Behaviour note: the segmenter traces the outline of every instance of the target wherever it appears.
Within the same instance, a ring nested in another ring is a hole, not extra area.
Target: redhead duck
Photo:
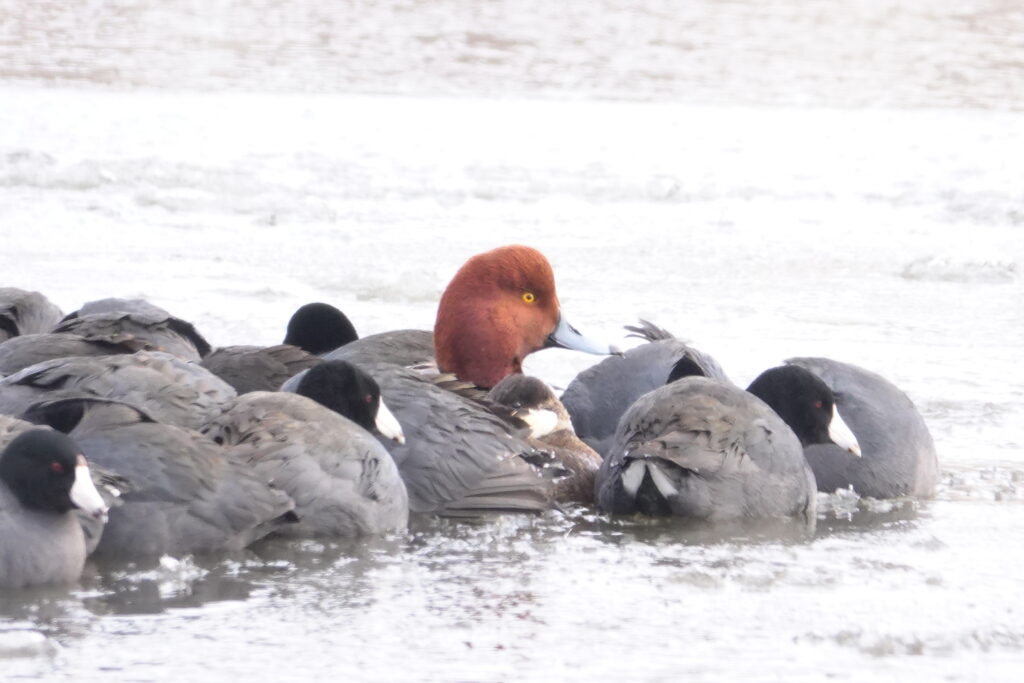
[[[521,374],[515,374],[504,377],[487,395],[488,399],[509,409],[511,416],[528,424],[531,438],[537,441],[540,447],[552,450],[568,474],[557,482],[554,495],[557,502],[593,503],[595,477],[602,461],[600,455],[577,437],[573,429],[568,412],[548,385],[538,378]]]
[[[0,341],[23,335],[48,332],[59,323],[63,314],[60,309],[41,293],[10,287],[0,287]]]
[[[419,360],[430,351],[425,345],[428,333],[404,331],[387,334],[390,350],[377,354],[372,336],[333,351],[328,357],[349,359],[371,374],[381,385],[382,393],[404,429],[407,444],[387,444],[405,481],[412,511],[454,515],[472,515],[490,511],[538,511],[550,506],[554,479],[560,468],[551,467],[552,457],[521,438],[516,429],[478,403],[435,385],[430,377],[393,361]],[[528,354],[551,345],[599,353],[614,353],[616,348],[584,338],[561,315],[551,266],[538,250],[518,245],[498,248],[471,258],[454,276],[440,301],[433,338],[438,369],[481,387],[491,387],[507,375],[521,372],[522,361]],[[294,386],[296,377],[283,388]]]
[[[233,455],[250,464],[261,477],[281,488],[295,500],[299,522],[281,528],[282,535],[351,537],[404,529],[408,518],[408,495],[390,453],[368,431],[377,428],[384,436],[399,442],[404,441],[401,429],[380,398],[379,386],[371,377],[346,361],[326,361],[305,373],[296,393],[272,392],[250,392],[229,403],[225,411],[203,430],[209,437],[230,447]]]
[[[434,340],[438,369],[484,388],[491,388],[507,375],[521,373],[523,360],[529,354],[547,347],[559,347],[599,354],[617,354],[618,348],[585,338],[562,316],[556,291],[553,271],[547,259],[536,249],[515,245],[500,248],[472,257],[458,271],[442,295],[434,327]]]
[[[754,394],[725,383],[699,376],[687,376],[641,396],[621,417],[613,441],[597,477],[597,499],[601,508],[616,515],[637,512],[655,515],[669,515],[714,522],[756,518],[797,517],[813,520],[816,503],[815,478],[803,454],[801,440],[774,410]],[[816,392],[823,387],[811,386],[807,407],[817,409],[826,426],[834,412]],[[752,389],[772,387],[779,373],[773,368],[759,377]],[[808,372],[801,380],[814,379]],[[812,432],[820,436],[821,430],[816,427]]]
[[[510,245],[473,256],[458,270],[444,291],[439,304],[433,333],[416,330],[398,330],[370,336],[332,352],[326,357],[348,359],[358,364],[385,362],[407,367],[434,362],[441,373],[448,373],[463,381],[485,389],[491,388],[505,376],[522,372],[522,362],[530,353],[546,348],[557,347],[597,354],[619,354],[615,346],[589,339],[578,332],[561,314],[551,265],[538,250],[523,245]]]
[[[86,556],[86,538],[72,510],[78,509],[100,521],[106,514],[107,508],[93,484],[86,461],[79,446],[66,435],[47,429],[31,429],[21,433],[7,444],[0,455],[0,588],[15,589],[28,586],[73,583],[79,579]]]
[[[932,437],[922,417],[908,396],[885,378],[857,366],[825,358],[794,358],[785,361],[814,373],[833,391],[837,408],[844,417],[861,448],[860,458],[833,444],[823,443],[806,445],[804,453],[816,477],[818,490],[831,493],[840,488],[852,488],[860,497],[891,498],[905,496],[931,497],[934,493],[939,475],[937,455]]]

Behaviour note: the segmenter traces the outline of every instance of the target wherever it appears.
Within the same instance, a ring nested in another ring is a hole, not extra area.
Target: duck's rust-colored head
[[[482,387],[492,387],[507,375],[521,372],[523,359],[529,354],[547,346],[558,346],[602,354],[619,352],[615,348],[586,339],[561,318],[552,268],[546,258],[534,248],[518,245],[497,248],[470,258],[457,272],[441,298],[434,330],[435,350],[439,368]]]

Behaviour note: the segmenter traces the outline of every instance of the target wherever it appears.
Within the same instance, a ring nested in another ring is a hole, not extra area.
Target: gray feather
[[[228,405],[224,413],[205,427],[206,435],[230,447],[232,455],[251,466],[254,472],[290,495],[295,500],[299,522],[283,528],[280,532],[293,536],[336,536],[347,537],[374,534],[406,528],[408,516],[408,500],[406,490],[391,455],[371,434],[346,418],[306,397],[287,393],[253,392],[242,395]]]
[[[290,377],[321,362],[321,358],[292,345],[283,344],[268,347],[250,346],[232,346],[219,348],[204,358],[199,364],[229,384],[240,394],[255,391],[275,391]]]
[[[151,414],[159,421],[197,429],[222,411],[223,404],[235,397],[235,390],[201,366],[161,352],[139,352],[134,354],[94,357],[73,357],[53,360],[31,366],[0,380],[0,413],[19,415],[31,404],[56,398],[82,395],[115,399],[129,403]]]

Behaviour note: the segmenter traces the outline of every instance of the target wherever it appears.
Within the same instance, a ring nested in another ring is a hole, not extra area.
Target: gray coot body
[[[129,339],[146,344],[147,350],[163,351],[187,360],[196,360],[209,354],[211,346],[192,324],[143,299],[108,298],[85,303],[80,309],[69,314],[54,328],[53,332],[71,332],[88,336],[96,335],[114,341]]]
[[[144,411],[124,403],[96,398],[72,398],[39,403],[26,411],[29,419],[69,433],[91,460],[126,479],[131,487],[121,498],[121,504],[113,508],[96,552],[100,556],[135,558],[241,549],[293,520],[293,503],[285,493],[270,487],[222,447],[194,430],[156,422]]]
[[[134,354],[92,357],[72,357],[53,360],[31,366],[0,380],[0,413],[19,416],[29,406],[37,402],[84,395],[121,400],[138,407],[161,422],[197,429],[221,412],[224,404],[237,394],[231,387],[201,366],[161,352],[138,352]]]
[[[53,329],[53,333],[71,333],[87,338],[105,338],[114,343],[129,341],[145,345],[146,350],[165,352],[187,361],[197,361],[210,351],[210,346],[190,325],[175,318],[147,317],[136,314],[114,312],[92,314],[66,320]]]
[[[822,379],[835,393],[837,407],[860,444],[862,457],[857,457],[831,444],[808,445],[805,454],[815,474],[819,490],[828,492],[850,487],[861,496],[880,498],[907,496],[929,497],[934,494],[939,474],[938,462],[933,440],[922,417],[906,394],[877,374],[853,365],[824,358],[793,358],[786,362],[807,369]]]
[[[736,387],[701,377],[687,377],[643,395],[621,418],[612,445],[597,477],[597,499],[601,509],[618,514],[639,512],[711,521],[800,516],[813,519],[816,501],[814,478],[803,456],[799,439],[774,411],[758,398]]]
[[[60,309],[41,293],[12,287],[0,287],[0,341],[23,335],[49,332],[61,320],[62,314]]]
[[[256,391],[275,391],[288,379],[298,373],[319,364],[323,359],[295,346],[283,344],[267,347],[240,345],[218,348],[200,362],[202,366],[233,387],[238,394]]]
[[[106,507],[93,484],[85,461],[75,443],[65,435],[47,429],[34,429],[23,432],[9,442],[0,455],[0,588],[10,589],[36,585],[65,584],[75,582],[80,576],[86,556],[86,539],[73,510],[78,509],[100,520],[106,512]]]
[[[281,392],[250,392],[242,395],[230,403],[225,412],[204,429],[206,435],[232,448],[232,454],[250,465],[255,473],[289,494],[295,502],[299,522],[282,528],[280,533],[291,536],[321,536],[350,537],[376,534],[405,528],[408,518],[408,496],[394,461],[378,440],[360,425],[304,396]]]
[[[406,367],[432,363],[434,359],[434,348],[433,335],[430,331],[406,329],[389,331],[367,336],[328,353],[324,358],[331,359],[347,360],[363,368],[369,364],[386,363]]]
[[[87,303],[83,307],[35,334],[24,334],[0,344],[0,374],[11,374],[29,366],[49,360],[74,356],[99,356],[117,354],[129,354],[139,351],[165,351],[189,361],[209,352],[209,345],[189,322],[173,317],[166,311],[143,300],[105,299]]]
[[[127,480],[94,463],[90,463],[89,470],[94,484],[108,510],[120,503],[119,497],[130,488]],[[99,542],[107,517],[98,517],[76,508],[74,511],[85,534],[87,554],[94,552]],[[0,414],[0,452],[21,433],[35,429],[48,429],[48,426],[42,426],[17,418]]]
[[[101,356],[119,354],[129,354],[142,350],[152,350],[151,346],[133,339],[125,339],[115,342],[95,337],[89,337],[65,332],[32,334],[15,337],[0,343],[0,375],[10,375],[30,366],[51,360],[75,356]]]

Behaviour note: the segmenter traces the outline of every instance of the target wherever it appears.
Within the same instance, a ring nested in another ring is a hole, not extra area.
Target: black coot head
[[[380,387],[370,375],[347,361],[331,360],[319,364],[308,370],[299,383],[296,392],[310,398],[344,416],[368,430],[373,429],[380,402]]]
[[[17,497],[25,508],[62,513],[76,507],[70,495],[75,482],[80,450],[70,437],[52,430],[34,429],[22,433],[12,440],[0,456],[0,478]]]
[[[821,379],[802,367],[787,365],[772,368],[763,372],[750,385],[747,390],[767,403],[791,428],[804,446],[822,443],[833,443],[829,431],[833,417],[835,400],[834,394]]]
[[[316,302],[304,305],[295,312],[289,321],[284,343],[300,347],[309,353],[319,355],[340,347],[359,338],[354,327],[345,314],[335,307],[325,303]]]

